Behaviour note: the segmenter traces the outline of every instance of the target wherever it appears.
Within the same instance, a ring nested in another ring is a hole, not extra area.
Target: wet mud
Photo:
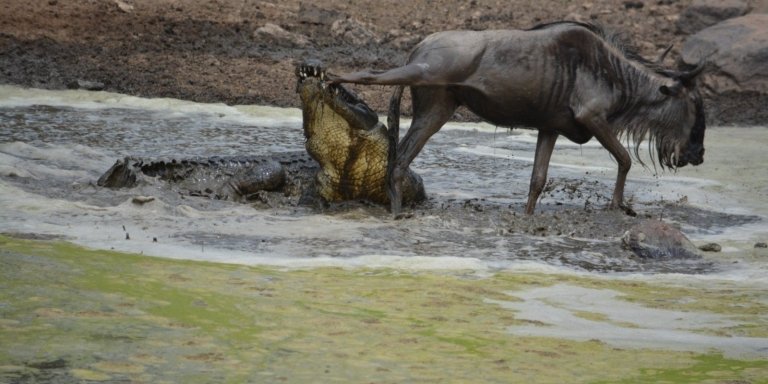
[[[215,250],[240,252],[244,261],[252,254],[282,258],[354,258],[371,255],[394,256],[420,255],[474,259],[500,269],[514,262],[532,261],[596,272],[648,272],[709,273],[732,267],[731,261],[722,262],[712,253],[697,257],[642,257],[620,243],[625,232],[644,219],[664,220],[696,239],[751,225],[764,225],[763,217],[743,212],[722,212],[690,205],[684,191],[693,192],[698,188],[685,179],[666,181],[665,175],[629,180],[627,197],[639,216],[631,217],[620,211],[607,210],[616,167],[599,145],[581,146],[566,145],[556,149],[549,180],[534,216],[522,215],[530,175],[533,139],[526,130],[507,131],[474,125],[449,127],[434,138],[414,164],[414,170],[424,178],[428,201],[409,207],[407,220],[394,220],[384,207],[360,200],[336,204],[303,203],[279,193],[262,193],[258,201],[246,204],[185,195],[163,180],[146,180],[137,187],[113,190],[96,186],[96,180],[118,157],[146,155],[176,157],[238,155],[266,155],[302,149],[301,128],[288,121],[260,126],[223,113],[107,108],[82,109],[63,106],[31,105],[0,109],[0,117],[12,125],[0,135],[0,154],[6,157],[0,178],[9,187],[7,204],[20,205],[18,220],[27,221],[24,200],[13,202],[14,189],[55,201],[66,201],[71,206],[53,214],[59,225],[77,226],[84,231],[100,233],[98,243],[122,239],[134,241],[111,244],[121,249],[153,253],[152,248],[167,243],[199,250],[198,259]],[[657,194],[657,188],[679,184],[678,192]],[[34,232],[8,228],[5,232]],[[142,204],[135,203],[137,195],[143,197]]]

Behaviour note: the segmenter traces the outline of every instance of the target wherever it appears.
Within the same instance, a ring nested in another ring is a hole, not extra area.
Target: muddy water
[[[486,268],[504,268],[524,260],[593,271],[648,271],[695,273],[732,267],[712,257],[696,261],[638,260],[620,247],[617,238],[636,222],[620,213],[605,211],[615,179],[615,164],[596,142],[580,146],[560,141],[552,162],[548,188],[539,204],[540,215],[530,218],[520,215],[527,195],[535,138],[533,131],[501,129],[483,124],[450,124],[433,138],[413,166],[424,178],[430,200],[414,210],[414,218],[402,222],[390,220],[384,208],[357,203],[343,204],[328,208],[301,206],[254,206],[180,196],[165,185],[148,185],[128,190],[104,190],[93,183],[117,159],[127,155],[177,157],[275,153],[302,150],[303,141],[298,110],[245,106],[237,107],[192,103],[168,99],[144,99],[108,93],[50,92],[3,87],[0,102],[0,192],[4,221],[0,230],[61,235],[78,244],[168,257],[256,264],[299,265],[399,263],[431,258],[439,265],[471,265]],[[742,129],[716,128],[709,135],[707,165],[697,168],[685,168],[676,173],[654,173],[654,166],[633,168],[626,194],[642,217],[665,218],[684,228],[687,235],[697,242],[743,240],[747,247],[765,237],[767,209],[764,168],[752,166],[765,156],[754,143],[766,137],[766,128]],[[155,200],[142,206],[132,202],[135,196],[152,196]],[[732,157],[733,150],[754,162]]]
[[[661,218],[678,226],[697,244],[719,242],[724,252],[703,254],[700,260],[640,260],[622,247],[617,239],[638,220],[601,209],[609,202],[616,166],[599,144],[576,145],[559,141],[549,170],[550,181],[534,218],[523,216],[536,136],[527,130],[510,131],[482,124],[450,124],[434,137],[412,167],[423,177],[430,200],[414,209],[411,219],[392,221],[384,208],[356,202],[326,207],[236,203],[181,196],[164,184],[145,184],[134,189],[112,190],[95,187],[95,180],[119,158],[127,155],[176,157],[276,153],[303,149],[300,110],[203,104],[166,99],[144,99],[115,94],[32,90],[1,86],[0,101],[0,232],[16,236],[61,239],[94,249],[124,251],[167,258],[315,270],[317,274],[300,277],[323,286],[332,280],[351,283],[359,272],[327,272],[326,267],[402,271],[376,283],[380,290],[403,283],[399,274],[445,274],[496,286],[494,295],[477,297],[502,315],[495,326],[516,337],[587,342],[597,340],[610,348],[651,349],[660,351],[717,352],[728,358],[764,359],[768,354],[768,319],[763,310],[768,301],[768,253],[754,244],[768,240],[768,175],[763,166],[768,159],[760,143],[768,142],[768,128],[714,127],[707,132],[705,164],[671,173],[654,169],[646,153],[647,168],[633,166],[625,193],[641,218]],[[302,348],[296,355],[269,351],[301,366]],[[25,251],[16,251],[8,266],[23,263]],[[135,196],[155,197],[149,204],[133,203]],[[419,306],[400,296],[408,311]],[[81,375],[110,372],[90,368]],[[283,272],[289,281],[301,272]],[[436,286],[459,287],[441,280]],[[505,290],[502,282],[517,281]]]

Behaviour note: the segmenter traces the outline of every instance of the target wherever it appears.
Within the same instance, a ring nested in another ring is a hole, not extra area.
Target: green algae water
[[[680,289],[676,286],[555,274],[501,272],[483,276],[467,271],[434,272],[360,268],[318,268],[298,270],[170,260],[131,254],[86,249],[63,242],[0,237],[1,282],[0,299],[0,382],[175,382],[198,383],[223,382],[359,382],[388,383],[418,382],[657,383],[768,383],[768,356],[743,351],[730,357],[728,351],[679,351],[651,347],[623,347],[595,339],[577,341],[567,338],[515,335],[508,330],[517,326],[546,328],[554,325],[528,319],[524,311],[512,311],[502,303],[521,303],[531,290],[561,286],[619,293],[619,301],[657,311],[672,308],[688,313],[727,319],[727,326],[708,329],[694,326],[686,331],[706,337],[746,337],[768,341],[767,303],[762,292],[742,292],[735,298],[731,289]],[[612,327],[641,331],[643,322],[616,322],[597,311],[571,311],[575,316]]]

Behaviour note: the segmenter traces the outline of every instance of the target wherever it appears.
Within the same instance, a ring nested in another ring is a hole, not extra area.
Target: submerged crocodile
[[[302,100],[303,124],[307,152],[283,153],[270,156],[244,156],[176,159],[127,157],[119,160],[98,179],[98,185],[111,188],[134,187],[140,183],[158,180],[170,183],[174,189],[184,194],[237,201],[250,201],[265,192],[279,192],[299,198],[299,202],[307,202],[318,197],[327,202],[350,200],[365,200],[386,205],[390,204],[386,189],[387,164],[389,143],[386,128],[364,101],[341,85],[324,84],[325,70],[320,62],[308,61],[297,66],[297,92]],[[425,195],[421,178],[409,169],[403,189],[405,199],[412,204],[423,200]]]

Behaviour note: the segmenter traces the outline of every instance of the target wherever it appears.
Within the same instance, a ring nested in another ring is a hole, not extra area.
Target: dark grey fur
[[[532,213],[546,180],[548,165],[557,138],[560,134],[577,143],[584,143],[594,137],[611,153],[618,163],[618,172],[611,207],[630,209],[623,203],[623,192],[632,157],[621,142],[622,137],[635,143],[634,155],[643,138],[654,144],[659,164],[663,167],[674,168],[703,162],[704,114],[701,99],[694,80],[703,65],[689,71],[669,70],[642,58],[616,36],[591,23],[555,22],[524,30],[448,31],[430,35],[415,47],[404,66],[385,71],[363,71],[329,78],[332,83],[345,83],[397,85],[390,106],[390,137],[397,137],[399,105],[404,85],[410,87],[413,101],[413,121],[410,129],[393,152],[388,179],[392,212],[396,214],[401,210],[399,185],[407,168],[431,136],[451,118],[457,107],[464,105],[491,124],[510,127],[520,126],[538,129],[538,139],[526,213]]]

